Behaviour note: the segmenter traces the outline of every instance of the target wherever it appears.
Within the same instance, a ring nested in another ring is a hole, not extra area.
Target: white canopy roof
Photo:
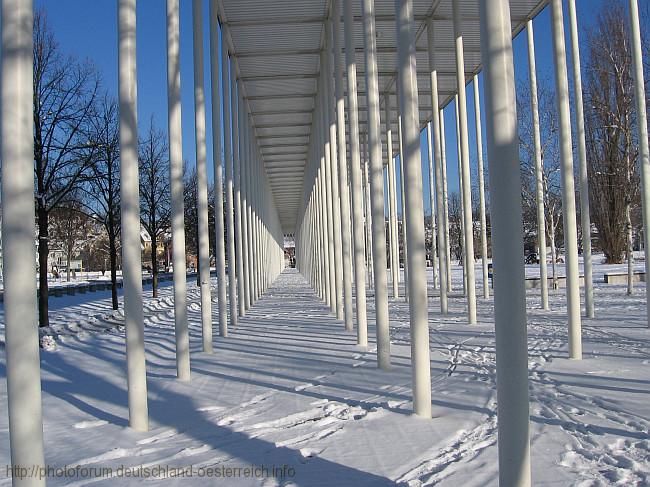
[[[329,15],[331,4],[330,0],[223,0],[219,3],[220,15],[229,49],[235,60],[235,70],[241,83],[246,105],[252,116],[254,129],[285,233],[293,233],[302,194],[304,168],[307,161],[320,66],[320,53],[323,47],[324,21]],[[443,107],[452,99],[456,91],[455,58],[451,0],[414,0],[414,16],[417,28],[417,59],[420,118],[423,125],[432,117],[426,32],[426,19],[432,16],[435,30],[440,101]],[[397,130],[396,70],[397,56],[394,0],[375,0],[380,97],[391,96],[393,130]],[[468,82],[481,68],[481,48],[478,0],[462,1],[463,34],[466,78]],[[361,135],[366,131],[364,58],[361,16],[361,0],[354,2],[355,40]],[[533,18],[546,4],[546,0],[510,0],[513,36],[524,28],[527,20]]]

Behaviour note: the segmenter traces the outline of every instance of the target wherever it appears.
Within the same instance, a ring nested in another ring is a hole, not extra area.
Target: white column
[[[125,322],[126,338],[128,400],[129,404],[129,423],[132,428],[139,431],[148,431],[148,415],[143,313],[140,230],[140,214],[137,118],[137,74],[136,51],[136,0],[120,0],[118,5],[119,77],[121,175],[121,224]],[[4,265],[7,273],[7,258]],[[8,297],[6,289],[5,304]],[[2,157],[6,162],[10,159]]]
[[[456,57],[456,72],[459,107],[459,118],[462,176],[462,202],[464,210],[463,217],[465,240],[465,254],[464,263],[466,275],[466,288],[468,303],[468,320],[470,324],[476,324],[476,300],[473,231],[472,210],[472,197],[468,134],[467,111],[465,84],[464,59],[462,29],[460,10],[460,0],[452,0]]]
[[[401,155],[403,161],[405,183],[409,189],[406,193],[406,245],[409,249],[408,274],[412,375],[414,412],[418,415],[431,418],[431,388],[426,261],[422,181],[422,165],[420,151],[419,116],[415,39],[412,0],[395,0],[398,47],[399,92],[403,126],[403,141],[404,151]]]
[[[488,264],[488,251],[485,195],[484,170],[482,132],[482,127],[479,84],[478,75],[475,75],[473,79],[475,116],[476,136],[476,140],[478,159],[479,202],[479,207],[481,230],[481,246],[482,266],[483,294],[485,299],[489,299]]]
[[[363,149],[363,160],[362,165],[363,169],[365,200],[364,198],[365,205],[364,209],[365,213],[366,243],[366,251],[367,259],[366,268],[368,277],[367,281],[370,288],[374,288],[373,269],[372,236],[372,227],[371,194],[369,175],[369,164],[368,137],[367,132],[364,137]]]
[[[332,23],[332,28],[334,55],[335,89],[336,112],[337,116],[338,150],[340,203],[343,265],[343,304],[345,327],[348,332],[353,330],[352,281],[351,241],[350,228],[351,223],[348,181],[347,146],[345,116],[344,89],[343,85],[341,27],[340,19],[341,15],[341,0],[334,0],[333,5],[334,17]]]
[[[395,162],[393,155],[391,107],[390,102],[390,93],[386,92],[385,97],[385,119],[386,129],[387,151],[388,159],[387,163],[388,167],[388,191],[389,213],[390,245],[392,286],[393,290],[393,297],[398,299],[399,295],[400,269],[399,258],[399,240],[397,218],[397,192]]]
[[[430,75],[430,83],[432,103],[432,119],[434,146],[436,208],[438,224],[437,229],[439,263],[440,285],[440,299],[441,313],[445,316],[448,312],[448,295],[449,283],[448,263],[449,259],[448,246],[445,218],[446,198],[446,192],[443,175],[443,158],[442,153],[443,141],[441,135],[441,119],[439,107],[438,81],[435,54],[435,33],[433,25],[433,21],[430,17],[427,21],[427,40]]]
[[[245,316],[245,299],[243,253],[241,217],[241,153],[242,149],[239,119],[240,114],[239,109],[239,98],[238,85],[234,73],[231,77],[231,91],[233,144],[234,194],[234,223],[236,251],[237,284],[238,294],[238,316]]]
[[[437,254],[436,220],[435,211],[435,194],[434,171],[434,156],[432,128],[432,123],[428,122],[426,126],[427,148],[428,175],[429,191],[429,199],[431,210],[431,221],[432,243],[431,255],[432,269],[432,284],[434,289],[438,289],[438,270],[436,266]]]
[[[238,322],[237,285],[236,279],[237,259],[235,245],[234,210],[234,204],[233,185],[234,181],[233,168],[233,153],[231,116],[235,103],[231,103],[232,98],[230,78],[235,76],[234,72],[230,73],[229,51],[226,43],[222,41],[222,67],[223,111],[225,182],[226,216],[225,214],[228,272],[228,293],[230,325],[236,327]]]
[[[332,310],[332,293],[331,288],[333,284],[330,262],[330,233],[329,226],[328,207],[325,190],[326,186],[324,144],[322,135],[323,131],[322,126],[322,113],[317,125],[317,133],[315,138],[317,141],[317,159],[319,167],[318,172],[318,188],[319,205],[321,213],[320,217],[321,229],[321,237],[323,253],[322,254],[322,262],[325,286],[325,302]]]
[[[210,0],[210,51],[211,73],[211,105],[213,152],[215,204],[215,261],[217,272],[219,323],[220,336],[227,337],[227,304],[226,289],[224,228],[223,207],[223,177],[221,131],[222,120],[221,107],[222,92],[220,88],[220,70],[219,55],[220,49],[218,27],[218,9],[217,0]]]
[[[189,336],[187,314],[187,285],[185,243],[184,208],[184,193],[181,114],[180,68],[180,47],[179,0],[167,0],[167,51],[168,98],[169,147],[170,169],[170,179],[172,210],[171,220],[172,224],[172,250],[176,352],[177,378],[181,380],[190,380],[190,372]]]
[[[446,139],[445,128],[444,111],[440,110],[439,114],[440,128],[441,154],[442,167],[441,170],[443,191],[443,195],[445,238],[447,254],[447,268],[448,290],[452,290],[451,269],[450,234],[448,199],[447,171],[446,150]]]
[[[642,186],[641,190],[643,215],[643,226],[645,261],[645,275],[650,277],[650,256],[648,252],[650,245],[650,155],[648,143],[648,130],[642,52],[638,5],[637,0],[629,0],[630,11],[631,41],[633,60],[633,75],[635,83],[635,94],[637,105],[637,120],[639,147],[639,156],[641,171]],[[650,286],[646,284],[646,301],[650,304]],[[648,325],[650,328],[650,312],[648,318]]]
[[[199,273],[201,304],[203,351],[211,353],[213,349],[212,342],[212,318],[211,305],[209,238],[208,207],[208,186],[207,175],[205,94],[204,83],[203,25],[202,0],[193,0],[193,42],[194,66],[195,135],[198,200]]]
[[[354,42],[355,36],[352,9],[352,0],[344,0],[344,8],[345,54],[348,101],[348,115],[350,130],[350,153],[351,165],[350,169],[354,251],[354,269],[356,304],[357,332],[357,345],[367,347],[367,326],[366,293],[363,222],[363,197],[359,137],[356,59],[354,48]]]
[[[333,79],[332,54],[332,21],[330,16],[325,23],[326,30],[325,43],[325,63],[323,67],[324,71],[325,91],[325,106],[328,124],[330,158],[329,162],[331,193],[333,216],[335,277],[336,287],[336,314],[337,320],[344,320],[343,301],[343,267],[342,244],[341,213],[341,208],[339,190],[339,179],[337,143],[336,108]]]
[[[317,190],[319,202],[320,216],[320,233],[322,253],[321,258],[322,266],[322,270],[324,278],[324,290],[325,294],[324,299],[325,303],[331,308],[331,289],[332,284],[330,274],[329,229],[328,221],[327,204],[325,194],[325,177],[324,156],[322,150],[322,144],[318,143],[317,158],[319,167],[318,171],[317,186]],[[316,135],[316,140],[322,141],[320,134],[322,131],[318,122],[318,130],[319,134]]]
[[[250,245],[247,220],[248,190],[246,183],[246,176],[248,169],[249,147],[250,142],[247,124],[247,118],[243,100],[243,96],[240,92],[238,97],[239,111],[240,157],[239,169],[237,178],[240,192],[239,223],[241,230],[243,276],[244,291],[242,297],[245,311],[249,309],[251,304],[250,295],[249,244]]]
[[[332,313],[337,313],[337,297],[338,289],[336,277],[336,255],[335,244],[336,246],[334,223],[334,204],[332,194],[331,156],[329,122],[329,115],[327,91],[327,82],[325,78],[325,68],[323,68],[324,73],[321,77],[322,96],[321,97],[321,115],[322,119],[321,132],[322,141],[321,145],[323,152],[323,193],[327,214],[328,255],[329,254],[328,268],[330,286],[329,303]],[[324,51],[321,57],[321,66],[326,66],[326,55]]]
[[[373,258],[377,344],[377,355],[379,368],[386,369],[390,368],[390,339],[388,309],[387,274],[384,203],[383,180],[383,171],[379,106],[379,94],[377,64],[377,56],[374,0],[362,0],[362,6],[364,50],[366,65],[366,90],[368,113],[369,178],[370,177]]]
[[[542,309],[549,310],[548,289],[548,279],[546,245],[546,234],[544,200],[544,179],[539,116],[539,109],[537,84],[533,21],[529,20],[527,24],[529,71],[531,104],[531,108],[533,120],[533,131],[535,155],[536,195],[537,217],[537,225],[540,267],[541,299]]]
[[[494,290],[497,370],[499,485],[513,487],[527,487],[531,485],[527,343],[526,322],[526,306],[520,165],[512,43],[512,27],[508,0],[485,0],[480,3],[482,57],[485,68],[485,100],[492,225],[493,259],[497,270],[494,280]]]
[[[406,230],[408,215],[408,211],[406,203],[405,185],[404,154],[402,131],[402,119],[401,115],[402,111],[399,103],[400,97],[398,88],[397,93],[398,107],[398,141],[400,156],[400,182],[402,209],[402,239],[404,262],[404,281],[405,285],[404,294],[405,301],[409,303],[409,283],[408,260],[408,247],[406,239]]]
[[[249,306],[253,305],[256,299],[256,289],[255,274],[256,258],[254,222],[254,197],[252,184],[252,180],[254,169],[254,142],[249,113],[247,114],[245,123],[248,141],[246,171],[244,175],[244,183],[246,187],[247,200],[246,215],[247,226],[248,256]]]
[[[575,198],[570,111],[563,15],[562,8],[562,0],[551,0],[551,12],[556,85],[557,106],[559,114],[559,129],[561,164],[561,174],[566,271],[567,283],[566,289],[567,297],[567,308],[569,323],[569,339],[570,359],[582,359],[580,300]]]
[[[464,215],[465,215],[464,201],[463,182],[462,159],[461,137],[460,128],[460,119],[458,95],[455,95],[455,113],[456,131],[457,153],[457,165],[459,178],[460,198],[460,233],[462,237],[463,245],[466,239]],[[467,298],[467,259],[463,256],[462,261],[463,289],[463,295]],[[465,245],[462,250],[465,251]]]
[[[575,103],[575,111],[577,146],[577,152],[579,165],[580,201],[582,236],[582,249],[584,276],[586,317],[591,318],[595,317],[593,289],[592,255],[591,240],[591,227],[587,162],[585,134],[584,112],[580,54],[576,9],[575,0],[569,0],[569,21],[571,37],[571,46],[573,70],[573,83]]]
[[[1,140],[0,149],[2,164],[2,240],[4,256],[4,297],[9,437],[12,469],[44,470],[44,459],[36,277],[34,238],[35,233],[33,113],[33,8],[31,0],[2,0],[1,101]],[[135,8],[126,16],[123,12],[130,2],[120,1],[120,60],[124,60],[125,48],[123,38],[127,20],[131,20],[131,27],[135,29]],[[35,476],[13,476],[13,486],[45,486],[45,480]],[[131,416],[131,420],[142,419],[136,423],[142,430],[146,429],[146,385],[143,372],[144,409],[133,411],[144,415]],[[142,326],[134,322],[131,315],[127,315],[127,337],[132,338],[133,329],[142,331]],[[129,382],[129,399],[139,399],[134,393],[138,384]],[[141,405],[136,401],[130,402],[129,407]],[[137,370],[130,366],[129,377]],[[136,158],[136,181],[137,185],[137,162]]]

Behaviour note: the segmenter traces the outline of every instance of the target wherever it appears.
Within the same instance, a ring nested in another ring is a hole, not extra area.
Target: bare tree
[[[562,207],[557,113],[554,94],[546,77],[540,77],[538,81],[538,95],[541,143],[543,199],[545,214],[545,227],[551,251],[552,275],[556,287],[556,264],[560,259],[558,255],[556,242],[562,238]],[[528,83],[522,83],[518,86],[517,95],[520,147],[524,227],[528,236],[537,240],[538,231],[536,215],[537,210],[536,191],[535,150],[533,139],[533,120],[530,108],[530,88]]]
[[[153,281],[153,296],[158,297],[158,257],[157,252],[158,242],[164,237],[164,233],[170,228],[171,207],[169,173],[169,161],[168,148],[165,135],[162,131],[156,128],[152,119],[146,136],[140,142],[139,157],[141,215],[141,223],[151,238],[151,269]]]
[[[110,265],[112,306],[114,310],[118,310],[117,275],[118,249],[120,232],[120,158],[119,135],[119,120],[118,107],[116,101],[105,94],[95,106],[92,115],[89,137],[95,151],[95,162],[91,168],[89,180],[84,188],[88,210],[95,220],[104,227],[108,238],[108,252]]]
[[[99,81],[93,66],[81,63],[73,58],[64,58],[47,24],[44,14],[39,11],[34,16],[34,43],[33,47],[34,63],[33,83],[34,91],[34,152],[37,220],[38,224],[39,292],[39,326],[49,326],[48,307],[48,294],[49,216],[66,198],[82,184],[93,161],[93,150],[88,148],[86,133],[89,117],[99,86]]]
[[[595,26],[587,32],[588,58],[585,95],[589,108],[586,120],[586,137],[589,167],[590,191],[594,220],[607,263],[621,263],[625,252],[629,263],[632,257],[632,212],[639,207],[639,179],[636,167],[638,160],[636,139],[636,120],[631,50],[629,43],[629,27],[626,13],[617,1],[606,6],[599,16]]]
[[[197,172],[195,168],[188,169],[186,162],[184,168],[184,209],[185,239],[186,253],[188,257],[196,258],[196,269],[198,269],[199,250],[198,220],[199,222],[198,207],[198,181]],[[197,272],[197,284],[201,283]]]
[[[84,211],[83,205],[77,195],[70,195],[70,197],[51,211],[50,216],[50,230],[52,242],[63,250],[66,255],[66,279],[69,283],[71,279],[71,265],[73,258],[81,252],[85,245],[88,238],[88,233],[90,226],[90,218]]]
[[[463,242],[464,238],[461,230],[462,220],[461,216],[462,212],[460,196],[457,192],[454,192],[449,195],[449,200],[448,209],[449,213],[450,241],[451,252],[461,263],[463,256]]]

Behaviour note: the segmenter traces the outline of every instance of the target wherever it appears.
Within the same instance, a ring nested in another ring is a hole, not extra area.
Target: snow
[[[146,287],[145,307],[150,429],[146,434],[128,429],[124,339],[121,313],[112,313],[109,291],[52,299],[51,336],[58,347],[41,351],[45,446],[47,466],[68,467],[68,478],[48,477],[48,485],[130,485],[136,480],[124,476],[124,468],[151,469],[150,484],[180,485],[287,486],[367,486],[398,485],[482,486],[497,485],[497,426],[493,312],[491,300],[479,299],[477,326],[468,326],[465,320],[460,268],[454,267],[454,290],[448,318],[439,316],[437,298],[430,299],[430,323],[433,419],[423,419],[411,414],[410,353],[407,304],[401,299],[390,301],[392,369],[387,373],[376,369],[372,291],[369,296],[370,347],[365,351],[308,288],[302,276],[288,269],[226,339],[216,337],[214,355],[201,353],[199,292],[193,279],[188,280],[192,363],[192,382],[175,381],[173,305],[171,287],[162,285],[159,298],[153,299]],[[584,361],[568,361],[564,290],[551,291],[551,311],[540,310],[539,290],[528,290],[531,445],[534,486],[650,485],[650,333],[647,327],[644,283],[638,283],[633,296],[626,296],[624,285],[606,285],[596,277],[595,293],[597,319],[583,321]],[[198,477],[199,471],[252,466],[276,467],[276,477],[221,479]],[[10,464],[7,415],[0,414],[0,464]],[[6,411],[6,381],[0,381],[0,410]],[[80,468],[112,468],[99,477]],[[596,261],[595,276],[601,276],[611,268]],[[179,473],[194,465],[193,477],[178,478]],[[0,476],[0,486],[11,485],[4,471]],[[5,376],[5,354],[1,354],[0,375]],[[4,325],[0,325],[0,348],[4,348]],[[528,266],[527,273],[534,274],[535,266]],[[214,320],[219,310],[213,301]]]

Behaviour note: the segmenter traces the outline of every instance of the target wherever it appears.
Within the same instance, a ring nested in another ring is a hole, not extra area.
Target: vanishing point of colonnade
[[[398,96],[398,134],[392,134],[390,96],[384,95],[385,134],[381,124],[374,0],[361,0],[368,131],[361,139],[352,0],[332,0],[320,54],[320,72],[303,193],[294,232],[297,266],[349,331],[356,327],[359,346],[367,346],[366,285],[371,280],[374,291],[378,366],[387,370],[390,366],[387,268],[399,268],[396,192],[402,190],[406,297],[409,303],[413,368],[413,403],[415,414],[431,417],[431,398],[419,105],[416,68],[415,29],[412,0],[395,0],[398,61],[396,85]],[[526,322],[519,157],[510,6],[509,0],[479,0],[488,160],[490,173],[492,257],[498,272],[494,279],[499,429],[499,473],[501,485],[530,486]],[[44,467],[35,276],[32,96],[32,0],[2,0],[2,186],[7,382],[12,466]],[[224,337],[282,270],[284,232],[278,209],[286,201],[276,199],[269,183],[234,49],[226,25],[220,42],[218,0],[209,0],[213,152],[215,187],[225,189],[225,216],[221,190],[216,192],[216,253],[219,334]],[[118,0],[122,239],[129,417],[130,426],[141,431],[148,428],[139,224],[137,137],[136,0]],[[179,0],[167,0],[168,84],[176,350],[178,379],[191,379],[187,315],[183,211],[179,44]],[[571,125],[562,0],[550,0],[560,127],[570,358],[581,359],[580,304]],[[446,314],[450,281],[444,126],[438,94],[436,35],[431,17],[427,31],[432,117],[426,128],[429,146],[429,186],[435,211],[434,280],[440,291],[440,313]],[[212,323],[209,273],[206,114],[204,85],[202,0],[193,0],[196,152],[199,193],[199,250],[203,351],[212,352]],[[460,0],[452,0],[455,44],[464,262],[474,262],[469,145]],[[643,229],[650,229],[650,168],[639,20],[637,0],[629,0],[642,174]],[[590,233],[575,0],[569,0],[574,83],[583,236]],[[528,21],[529,59],[536,152],[538,225],[544,229],[543,195],[532,23]],[[476,103],[483,293],[487,298],[487,256],[480,104]],[[465,265],[464,276],[469,325],[476,322],[476,291],[473,265]],[[585,301],[587,318],[594,315],[589,237],[583,240],[585,267]],[[542,307],[548,308],[544,231],[539,231]],[[386,137],[389,253],[387,257],[382,139]],[[397,189],[393,139],[396,135],[403,186]],[[14,478],[14,485],[45,485],[42,477]],[[391,272],[392,293],[398,295],[399,274]],[[475,100],[479,95],[477,76],[473,78]]]

